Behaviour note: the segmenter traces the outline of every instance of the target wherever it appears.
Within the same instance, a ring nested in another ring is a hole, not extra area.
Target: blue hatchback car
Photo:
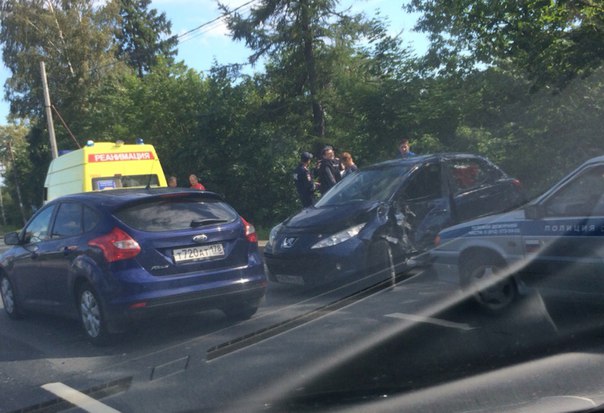
[[[13,247],[0,256],[0,289],[5,311],[13,319],[21,318],[29,310],[79,318],[88,338],[95,344],[105,343],[115,333],[123,331],[131,320],[151,315],[161,315],[176,311],[195,311],[217,307],[232,319],[247,319],[255,313],[265,293],[267,283],[258,249],[256,230],[217,195],[210,192],[185,189],[160,188],[145,190],[118,190],[67,195],[48,203],[33,216],[21,231],[5,234],[5,243]]]

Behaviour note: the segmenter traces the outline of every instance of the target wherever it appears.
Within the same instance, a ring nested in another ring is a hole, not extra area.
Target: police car
[[[431,252],[434,267],[439,279],[457,283],[485,309],[491,312],[500,312],[514,302],[519,295],[536,290],[543,296],[553,296],[574,301],[604,303],[604,155],[588,161],[568,175],[541,196],[521,208],[508,213],[481,218],[448,228],[440,232],[435,241],[436,246]]]

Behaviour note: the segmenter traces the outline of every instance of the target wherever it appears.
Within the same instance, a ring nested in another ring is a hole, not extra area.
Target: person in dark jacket
[[[333,148],[330,146],[326,146],[322,151],[322,159],[321,159],[318,171],[318,176],[320,187],[320,191],[322,196],[338,182],[341,180],[341,174],[342,168],[339,159],[335,158],[335,154]]]
[[[311,153],[307,152],[303,152],[300,158],[300,162],[294,173],[294,180],[303,208],[306,208],[312,206],[314,202],[314,192],[316,188],[316,185],[312,176],[309,166],[313,157]]]

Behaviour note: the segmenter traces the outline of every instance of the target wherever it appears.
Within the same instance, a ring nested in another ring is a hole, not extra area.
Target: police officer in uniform
[[[316,185],[313,179],[309,166],[313,155],[308,152],[302,152],[300,159],[300,163],[294,172],[294,181],[303,207],[306,208],[313,205],[314,192],[316,188]]]

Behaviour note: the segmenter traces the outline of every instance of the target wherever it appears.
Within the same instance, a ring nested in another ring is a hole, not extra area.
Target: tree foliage
[[[431,45],[427,60],[430,66],[448,70],[474,70],[477,64],[497,65],[502,61],[511,60],[519,71],[526,74],[536,89],[545,86],[561,89],[574,78],[587,76],[602,65],[604,58],[604,5],[600,1],[586,0],[551,1],[547,0],[453,0],[449,1],[427,0],[411,0],[408,10],[421,13],[416,29],[430,34]]]
[[[118,0],[120,20],[116,36],[118,48],[117,53],[117,58],[127,62],[129,66],[135,69],[139,77],[150,71],[156,63],[159,56],[170,61],[176,55],[177,37],[171,36],[171,24],[164,13],[158,14],[156,9],[148,10],[151,0]]]
[[[242,74],[237,66],[215,66],[205,75],[172,60],[173,45],[159,46],[169,36],[169,21],[145,26],[154,36],[127,37],[143,49],[153,44],[153,56],[142,63],[130,61],[126,53],[118,54],[118,33],[138,33],[139,18],[159,16],[147,11],[148,1],[110,2],[97,9],[84,0],[58,2],[0,0],[3,12],[0,39],[5,47],[3,56],[13,74],[5,88],[15,114],[32,116],[7,172],[8,204],[14,208],[17,184],[23,186],[23,199],[27,212],[41,204],[41,179],[50,160],[47,133],[39,116],[42,110],[37,59],[46,58],[53,98],[81,145],[88,139],[133,141],[139,136],[156,147],[166,174],[175,175],[185,187],[189,173],[196,173],[207,188],[222,194],[249,220],[265,228],[300,209],[291,176],[302,150],[318,155],[325,144],[333,144],[337,152],[350,151],[360,167],[395,156],[400,137],[411,137],[414,152],[458,151],[484,154],[523,181],[529,193],[537,193],[581,162],[602,152],[604,69],[602,65],[601,6],[593,1],[567,2],[455,0],[451,2],[413,1],[410,8],[423,13],[418,26],[431,34],[432,46],[428,55],[417,58],[388,29],[387,22],[334,12],[337,1],[262,0],[246,19],[234,12],[229,22],[234,38],[242,40],[252,49],[251,61],[264,57],[264,71],[251,76]],[[78,147],[59,126],[60,148],[71,149]],[[125,19],[119,16],[120,7],[132,7]],[[57,26],[67,44],[61,44]]]
[[[273,73],[289,81],[285,90],[294,100],[307,96],[312,112],[312,128],[309,135],[322,138],[326,134],[324,92],[332,80],[332,74],[337,61],[338,48],[347,47],[364,34],[368,27],[359,16],[351,16],[335,12],[337,2],[333,0],[304,0],[300,1],[284,0],[264,0],[251,9],[249,16],[245,18],[238,13],[230,10],[224,5],[220,6],[228,17],[227,21],[234,40],[243,40],[253,52],[249,59],[253,64],[262,57],[266,57],[276,63],[273,67]]]
[[[88,98],[90,91],[100,84],[107,73],[114,70],[115,61],[112,42],[115,11],[112,2],[101,8],[94,8],[92,0],[72,0],[68,1],[48,0],[0,0],[0,12],[2,16],[0,28],[0,42],[3,46],[3,61],[11,72],[11,76],[5,85],[5,96],[11,103],[11,113],[20,117],[40,117],[44,107],[40,67],[41,60],[46,63],[48,81],[53,103],[69,120],[75,112],[80,116],[85,115],[89,109]]]

